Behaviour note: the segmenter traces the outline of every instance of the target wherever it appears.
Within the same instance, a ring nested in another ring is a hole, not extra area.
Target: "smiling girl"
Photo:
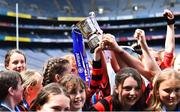
[[[143,86],[144,84],[142,79],[139,73],[135,69],[128,67],[126,68],[121,69],[121,71],[116,74],[115,81],[115,87],[114,92],[112,96],[109,96],[101,100],[94,105],[93,104],[92,110],[95,111],[126,111],[143,110],[143,109],[145,106],[145,101],[143,95],[143,90],[144,90]]]
[[[154,78],[153,85],[153,90],[152,92],[153,96],[152,105],[150,106],[150,110],[159,111],[180,111],[180,72],[177,71],[169,68],[164,70],[158,75]]]
[[[11,49],[13,50],[9,50],[5,56],[5,60],[4,64],[5,62],[5,67],[7,70],[11,70],[16,71],[20,73],[21,73],[21,72],[26,70],[26,58],[25,54],[21,51],[16,49]]]

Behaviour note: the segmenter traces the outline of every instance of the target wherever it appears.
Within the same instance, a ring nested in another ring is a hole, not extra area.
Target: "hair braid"
[[[51,58],[46,62],[48,63],[44,66],[43,73],[44,78],[43,81],[43,85],[46,85],[52,82],[54,82],[54,78],[56,74],[63,75],[65,71],[66,73],[67,69],[66,65],[69,64],[69,61],[63,58],[56,57],[58,58]]]

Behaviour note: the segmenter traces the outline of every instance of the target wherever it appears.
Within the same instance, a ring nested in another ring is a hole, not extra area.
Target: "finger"
[[[106,34],[106,36],[109,36],[111,38],[115,38],[115,36],[111,34]]]
[[[104,36],[103,34],[103,39],[115,39],[115,37],[113,35],[109,34],[105,34]]]
[[[142,31],[139,29],[138,28],[135,32],[135,38],[139,39],[140,34],[141,36]]]
[[[104,45],[104,42],[103,41],[100,43],[101,47],[105,46]]]

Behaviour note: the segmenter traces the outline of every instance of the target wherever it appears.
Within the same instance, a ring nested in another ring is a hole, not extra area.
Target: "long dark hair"
[[[116,74],[115,81],[115,86],[118,87],[121,83],[121,85],[123,84],[125,79],[129,77],[131,77],[135,79],[137,81],[138,85],[142,92],[143,94],[143,89],[142,85],[144,85],[143,79],[141,77],[137,70],[129,67],[125,67],[127,68],[120,69],[122,70]],[[112,97],[113,109],[113,111],[122,110],[122,101],[120,101],[121,99],[119,100],[118,92],[117,94],[114,90]],[[143,110],[142,108],[145,104],[145,98],[143,97],[141,97],[131,109],[132,110]]]

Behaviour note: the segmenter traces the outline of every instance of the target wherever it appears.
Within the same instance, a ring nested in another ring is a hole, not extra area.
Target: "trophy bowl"
[[[102,34],[102,30],[100,28],[94,15],[90,15],[92,16],[88,17],[84,20],[77,23],[76,25],[79,29],[83,36],[83,38],[87,39],[88,41],[88,45],[90,49],[91,53],[93,53],[95,48],[99,46],[100,38],[100,37]]]

